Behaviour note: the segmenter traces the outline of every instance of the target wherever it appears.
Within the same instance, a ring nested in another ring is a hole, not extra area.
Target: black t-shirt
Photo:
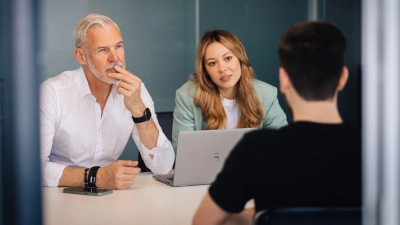
[[[223,209],[228,212],[234,213],[242,211],[247,200],[254,199],[257,212],[266,208],[319,206],[361,206],[361,137],[359,132],[348,124],[322,124],[307,122],[296,122],[277,130],[259,130],[246,134],[229,155],[221,172],[211,186],[209,192],[213,200]]]

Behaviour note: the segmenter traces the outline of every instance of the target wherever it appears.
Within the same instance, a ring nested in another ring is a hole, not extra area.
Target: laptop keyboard
[[[174,180],[174,177],[167,177],[169,178],[165,178],[172,181]]]

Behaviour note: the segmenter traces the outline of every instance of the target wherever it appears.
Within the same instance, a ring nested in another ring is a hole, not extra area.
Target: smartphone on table
[[[64,188],[63,191],[65,193],[76,194],[87,195],[96,196],[100,196],[107,195],[113,193],[113,190],[111,189],[102,188],[90,187],[66,187],[68,188]]]

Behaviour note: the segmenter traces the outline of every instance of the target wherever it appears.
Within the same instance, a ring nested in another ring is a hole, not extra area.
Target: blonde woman
[[[196,58],[196,73],[191,75],[189,81],[179,88],[176,92],[172,138],[173,146],[176,151],[178,132],[183,131],[244,128],[278,128],[287,125],[286,116],[279,104],[277,97],[277,89],[267,83],[254,79],[254,72],[248,59],[244,48],[242,44],[236,36],[229,32],[224,30],[216,30],[205,33],[197,47]]]

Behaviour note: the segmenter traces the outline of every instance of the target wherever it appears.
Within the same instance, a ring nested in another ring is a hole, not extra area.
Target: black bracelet
[[[98,166],[94,166],[96,167],[92,167],[89,172],[88,181],[88,187],[96,187],[96,178],[97,172],[100,167]]]
[[[85,168],[84,173],[84,184],[86,188],[88,185],[88,174],[89,168]]]

